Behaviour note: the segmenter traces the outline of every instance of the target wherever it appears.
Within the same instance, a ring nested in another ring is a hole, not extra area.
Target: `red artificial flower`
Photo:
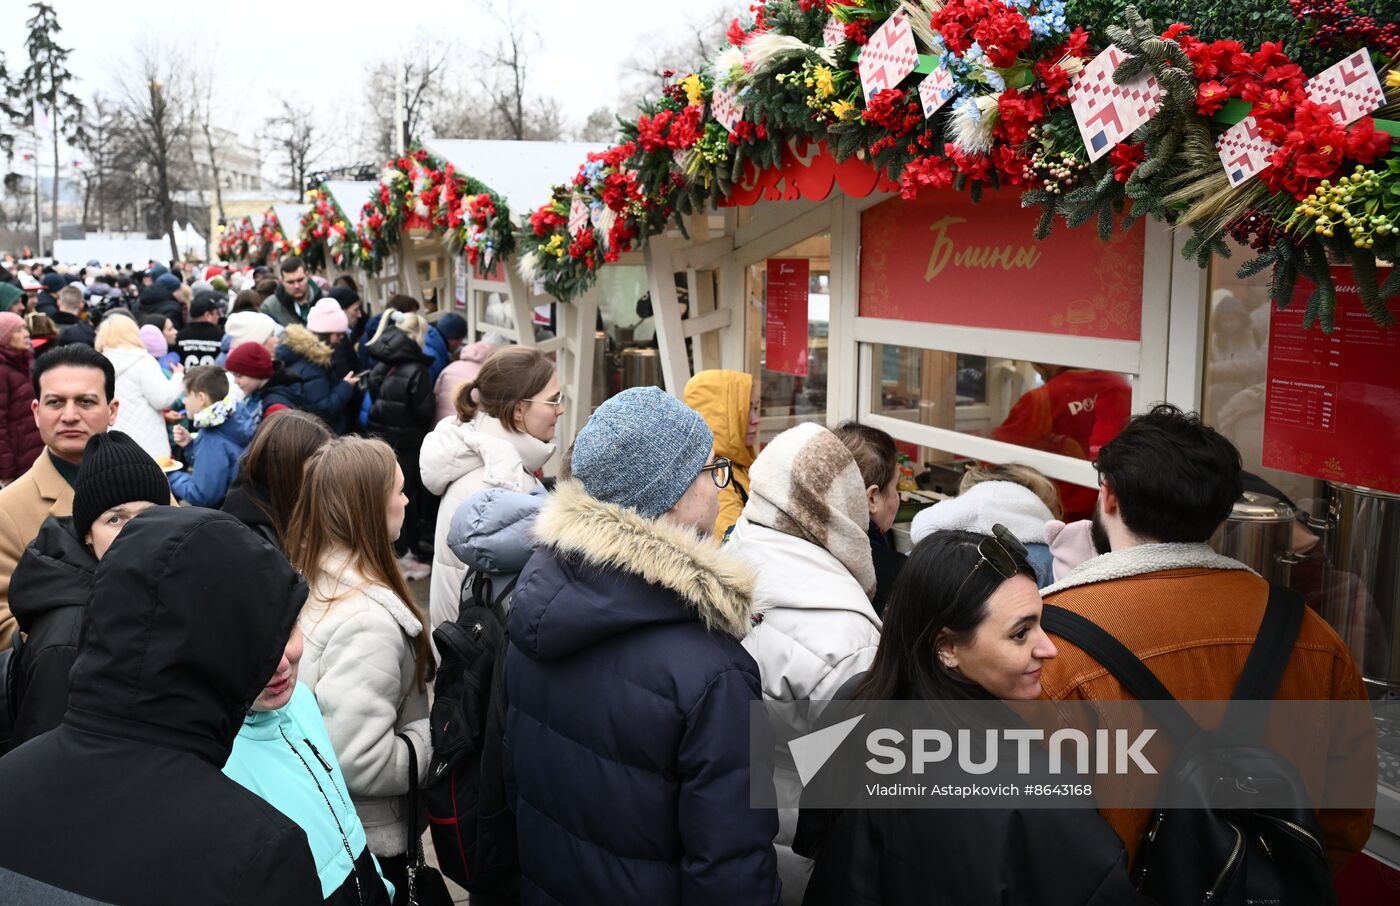
[[[736,46],[741,46],[748,37],[738,17],[732,20],[726,33],[726,38],[729,44]]]
[[[1126,183],[1131,177],[1145,157],[1145,144],[1130,142],[1122,142],[1113,148],[1110,154],[1110,162],[1114,167],[1114,179],[1119,182]]]
[[[945,157],[934,155],[909,162],[901,176],[901,197],[907,200],[913,200],[924,188],[945,189],[952,185],[955,174],[952,162]]]
[[[553,212],[552,204],[545,204],[530,215],[530,222],[533,234],[538,238],[543,238],[561,228],[566,222],[566,218]]]
[[[1031,127],[1045,119],[1045,104],[1040,94],[1033,91],[1022,93],[1013,88],[1007,88],[998,99],[999,118],[993,132],[996,136],[1013,145],[1020,145],[1027,141]]]
[[[1162,33],[1161,38],[1164,40],[1179,40],[1179,38],[1190,30],[1192,26],[1188,24],[1179,22],[1170,25],[1166,31]]]
[[[1069,103],[1068,92],[1070,81],[1068,74],[1058,63],[1056,57],[1056,61],[1040,61],[1034,64],[1035,75],[1045,87],[1045,96],[1047,107],[1054,109]]]
[[[951,142],[945,144],[944,149],[945,155],[951,159],[957,171],[969,180],[985,182],[989,180],[992,169],[992,160],[985,154],[968,154]]]
[[[973,33],[993,66],[999,68],[1008,68],[1014,66],[1020,53],[1029,47],[1032,35],[1029,24],[1023,15],[1013,9],[1003,8],[992,15],[984,18],[978,23]]]
[[[1389,133],[1375,129],[1373,117],[1365,116],[1353,123],[1346,134],[1345,156],[1362,164],[1370,164],[1389,153],[1393,138]]]
[[[990,152],[992,163],[1004,184],[1011,187],[1020,187],[1028,182],[1028,170],[1029,158],[1012,146],[1005,144],[996,144]]]
[[[644,152],[654,152],[668,147],[667,136],[671,120],[674,115],[670,110],[663,110],[654,116],[640,115],[637,127],[639,143]]]
[[[1199,85],[1196,99],[1197,111],[1203,116],[1213,116],[1231,96],[1227,87],[1219,81],[1207,81]]]
[[[893,131],[897,130],[904,120],[904,104],[907,97],[902,89],[883,89],[876,92],[870,99],[862,116],[865,122]]]
[[[868,19],[858,19],[844,24],[844,38],[858,46],[863,46],[867,44],[874,24]]]
[[[1076,27],[1062,45],[1051,55],[1051,59],[1057,60],[1066,56],[1087,57],[1091,54],[1089,48],[1090,34],[1081,27]]]

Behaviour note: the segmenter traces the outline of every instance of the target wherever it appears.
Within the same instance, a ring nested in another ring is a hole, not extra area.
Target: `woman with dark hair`
[[[1130,884],[1122,842],[1092,807],[1075,809],[1018,808],[950,809],[850,809],[838,814],[827,833],[812,832],[822,816],[805,814],[795,847],[816,860],[804,903],[808,906],[889,906],[948,903],[1031,903],[1070,906],[1145,903]],[[856,689],[854,698],[870,701],[1027,701],[1039,698],[1041,665],[1058,653],[1040,624],[1041,599],[1023,547],[1000,525],[991,536],[953,530],[935,533],[916,545],[892,592],[875,661]]]
[[[293,511],[302,489],[305,464],[312,454],[334,437],[326,424],[318,418],[302,411],[288,409],[278,411],[263,421],[244,455],[237,481],[227,494],[222,509],[274,544],[285,550],[285,540]]]
[[[905,561],[904,555],[896,551],[890,533],[896,519],[900,503],[898,487],[899,477],[898,460],[899,454],[893,437],[880,429],[850,421],[837,425],[834,432],[852,454],[860,471],[865,488],[869,518],[868,535],[876,574],[876,594],[871,602],[877,615],[883,615],[891,592]]]

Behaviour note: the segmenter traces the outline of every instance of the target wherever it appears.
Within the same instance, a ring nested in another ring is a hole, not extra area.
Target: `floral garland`
[[[1025,205],[1042,205],[1041,235],[1059,218],[1073,227],[1096,218],[1102,237],[1137,217],[1150,216],[1192,230],[1188,252],[1203,264],[1233,236],[1264,254],[1245,266],[1251,272],[1275,266],[1274,299],[1286,303],[1300,274],[1320,286],[1308,315],[1330,330],[1333,295],[1327,261],[1351,260],[1371,314],[1384,324],[1390,317],[1382,300],[1400,290],[1400,280],[1375,285],[1375,259],[1400,255],[1400,174],[1390,136],[1369,115],[1343,127],[1305,95],[1306,73],[1273,42],[1250,49],[1237,40],[1199,40],[1183,22],[1158,32],[1130,7],[1102,39],[1072,25],[1064,0],[771,0],[751,6],[752,19],[731,25],[728,45],[704,72],[684,74],[621,129],[620,140],[604,160],[590,158],[572,185],[557,187],[550,203],[535,212],[522,236],[521,271],[565,300],[587,289],[600,265],[690,214],[722,202],[746,168],[774,168],[793,139],[824,143],[840,162],[857,155],[897,182],[906,198],[928,189],[1017,189]],[[1089,162],[1069,102],[1069,85],[1085,64],[1111,42],[1128,55],[1115,76],[1122,82],[1150,68],[1166,92],[1150,122],[1100,160]],[[920,52],[952,80],[952,98],[930,118],[925,116],[913,79],[863,99],[857,51],[887,18],[901,9],[908,15]],[[1342,55],[1363,45],[1393,54],[1398,28],[1352,15],[1344,0],[1290,0],[1303,28]],[[1276,148],[1269,169],[1237,189],[1230,188],[1213,146],[1215,137],[1248,107]],[[1390,118],[1400,100],[1400,75],[1391,61],[1373,57],[1389,89]],[[731,129],[719,124],[714,108],[731,99],[743,109]],[[588,224],[568,228],[577,201],[588,210]],[[823,32],[832,20],[839,28],[839,46],[824,46]]]
[[[302,256],[309,269],[319,271],[325,267],[327,259],[342,271],[359,261],[359,236],[328,190],[323,188],[308,191],[306,198],[311,207],[302,217],[300,225]]]
[[[421,147],[385,164],[378,189],[360,213],[359,264],[372,275],[380,272],[387,257],[396,253],[402,230],[425,230],[441,236],[451,252],[462,252],[474,268],[490,269],[497,260],[511,255],[515,248],[515,236],[509,208],[504,199],[480,181],[457,172],[451,163],[444,166]]]
[[[274,211],[270,208],[265,214],[262,222],[250,246],[250,256],[253,260],[272,261],[286,255],[298,254],[300,243],[294,246],[286,236]]]
[[[250,217],[245,216],[227,224],[225,230],[218,243],[217,250],[220,259],[229,262],[247,260],[257,233]]]

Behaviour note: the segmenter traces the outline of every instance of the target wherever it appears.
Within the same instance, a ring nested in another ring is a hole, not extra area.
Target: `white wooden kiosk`
[[[1046,320],[1045,329],[1027,329],[1023,310],[1035,301],[1007,296],[1018,283],[1005,281],[1018,252],[1032,260],[1042,288],[1075,279],[1081,253],[1091,278],[1101,244],[1092,228],[1069,232],[1059,223],[1049,246],[1031,238],[1037,212],[1021,212],[1015,192],[985,193],[979,209],[951,191],[906,203],[859,160],[837,165],[824,151],[792,148],[782,170],[750,174],[740,187],[740,203],[687,218],[688,240],[675,229],[651,239],[645,251],[664,386],[677,397],[694,371],[717,367],[750,372],[768,388],[785,380],[765,370],[765,263],[771,258],[806,258],[811,272],[808,361],[814,369],[825,363],[819,406],[773,406],[766,391],[762,434],[766,439],[802,420],[835,424],[851,418],[880,428],[935,460],[954,456],[1031,465],[1054,479],[1095,488],[1097,477],[1089,462],[968,432],[998,425],[1021,393],[1036,383],[1029,362],[1118,372],[1131,383],[1134,413],[1162,399],[1195,410],[1201,402],[1207,274],[1179,255],[1179,240],[1155,222],[1116,239],[1114,256],[1127,275],[1109,274],[1119,298],[1106,299],[1100,286],[1086,287],[1084,305],[1108,330],[1073,322],[1074,310]],[[985,376],[979,392],[964,400],[955,390],[960,361],[976,360]],[[943,252],[951,254],[937,276],[960,274],[958,298],[950,298],[930,273]],[[684,319],[676,296],[677,275],[684,275],[692,305]],[[994,244],[979,244],[990,227],[998,233]],[[1065,243],[1079,251],[1066,257]]]
[[[598,308],[597,289],[568,304],[557,304],[557,336],[537,344],[534,331],[534,310],[557,300],[525,282],[511,260],[499,260],[485,273],[476,273],[459,254],[440,279],[444,294],[468,321],[468,343],[494,331],[524,346],[536,346],[546,353],[556,353],[562,391],[566,404],[557,441],[559,451],[566,448],[591,413],[595,324]],[[430,140],[424,145],[431,154],[460,173],[483,183],[505,200],[517,225],[524,225],[533,211],[550,199],[553,185],[571,178],[589,154],[607,149],[604,145],[578,143],[452,140]],[[514,326],[490,323],[485,318],[486,307],[493,297],[504,303]]]
[[[361,211],[377,189],[378,183],[373,181],[329,180],[321,186],[344,216],[351,229],[358,235]],[[381,310],[387,297],[383,292],[382,277],[370,277],[356,262],[354,267],[338,268],[327,254],[326,261],[327,276],[333,281],[344,273],[354,277],[361,288],[361,295],[368,309],[376,311]]]
[[[299,245],[301,237],[301,219],[310,208],[308,204],[277,203],[270,207],[276,217],[282,233],[291,248],[295,248]],[[275,265],[275,261],[268,261],[269,266]]]

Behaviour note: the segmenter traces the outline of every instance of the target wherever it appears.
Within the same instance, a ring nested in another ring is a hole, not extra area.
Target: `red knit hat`
[[[273,375],[273,365],[270,354],[262,344],[251,342],[245,342],[232,349],[225,362],[225,369],[230,373],[258,379],[267,379]]]

